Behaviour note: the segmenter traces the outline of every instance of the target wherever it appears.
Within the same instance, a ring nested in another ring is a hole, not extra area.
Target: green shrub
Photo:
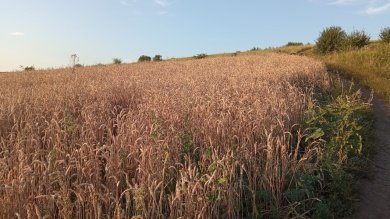
[[[150,56],[144,55],[143,55],[139,57],[138,62],[150,62],[152,60]]]
[[[303,46],[303,43],[301,42],[289,42],[284,46]]]
[[[122,62],[122,60],[118,58],[114,58],[113,60],[113,64],[121,64]]]
[[[347,46],[353,49],[358,49],[363,47],[369,44],[370,40],[370,36],[364,31],[354,31],[347,35]]]
[[[153,61],[162,61],[162,56],[160,55],[155,55],[153,59]]]
[[[82,67],[84,66],[81,64],[76,64],[73,66],[79,68]]]
[[[313,216],[322,218],[320,215],[328,217],[330,212],[334,212],[337,217],[344,217],[350,214],[350,206],[356,193],[356,180],[360,174],[362,174],[367,166],[369,158],[372,152],[371,132],[372,128],[372,121],[370,105],[362,99],[360,91],[353,92],[352,87],[346,91],[343,84],[336,80],[333,85],[329,93],[320,94],[315,103],[309,103],[309,107],[306,111],[304,120],[305,126],[311,130],[305,138],[305,142],[313,142],[317,141],[322,142],[323,148],[319,160],[319,173],[321,180],[320,184],[323,192],[315,195],[325,202],[315,207]]]
[[[318,52],[324,54],[334,52],[341,51],[345,45],[346,40],[347,36],[346,32],[340,27],[336,26],[332,26],[332,27],[325,28],[320,34],[319,38],[317,40],[316,44],[316,48]]]
[[[197,59],[202,59],[207,57],[207,54],[202,53],[202,54],[195,55],[194,58]]]
[[[379,36],[382,42],[389,43],[390,43],[390,27],[385,27],[387,28],[383,28],[381,31]]]

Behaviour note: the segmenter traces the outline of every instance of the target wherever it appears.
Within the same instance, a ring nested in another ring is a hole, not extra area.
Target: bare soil
[[[375,122],[374,126],[375,144],[375,153],[372,159],[371,165],[368,171],[367,177],[363,179],[359,182],[360,190],[360,201],[357,205],[356,213],[350,218],[365,219],[379,219],[383,218],[390,219],[390,106],[378,97],[374,97],[373,102],[372,101]]]

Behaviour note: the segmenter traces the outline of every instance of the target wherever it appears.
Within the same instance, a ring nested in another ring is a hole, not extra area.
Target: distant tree
[[[382,42],[386,43],[390,43],[390,27],[385,27],[387,28],[383,28],[380,33],[379,36]]]
[[[24,70],[25,71],[34,71],[35,69],[36,68],[32,65],[33,66],[24,66],[20,65],[20,68]]]
[[[27,66],[26,68],[25,66],[25,71],[34,71],[35,69],[35,67],[33,66]]]
[[[197,55],[195,55],[194,58],[197,59],[202,59],[207,57],[207,54],[203,53]]]
[[[113,58],[113,64],[122,64],[122,60],[118,58]]]
[[[73,66],[79,68],[82,67],[84,66],[81,64],[76,64]]]
[[[317,39],[316,46],[318,52],[323,54],[328,53],[340,51],[344,48],[347,36],[346,32],[340,27],[336,26],[330,26],[332,27],[325,28],[320,34],[319,38]]]
[[[284,46],[302,46],[305,45],[301,42],[289,42]]]
[[[162,56],[160,55],[155,55],[153,59],[153,61],[162,61]]]
[[[144,55],[143,55],[139,57],[138,62],[150,62],[152,60],[150,56]]]
[[[364,30],[360,31],[356,31],[356,30],[347,35],[347,46],[353,49],[358,49],[363,47],[369,44],[370,38],[370,37]]]

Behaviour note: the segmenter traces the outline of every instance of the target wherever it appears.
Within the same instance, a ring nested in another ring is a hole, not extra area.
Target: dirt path
[[[375,120],[374,131],[376,139],[375,155],[374,155],[371,167],[370,166],[368,177],[360,181],[360,201],[357,207],[356,213],[351,218],[366,219],[381,219],[383,218],[390,219],[390,107],[382,100],[376,97],[373,99],[373,108]]]

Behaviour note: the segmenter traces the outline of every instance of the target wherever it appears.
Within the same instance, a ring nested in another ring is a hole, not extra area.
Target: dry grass
[[[76,73],[72,74],[70,69],[0,75],[0,218],[107,218],[233,218],[269,216],[272,209],[277,209],[284,215],[294,216],[296,203],[291,203],[282,196],[289,187],[294,174],[313,171],[319,147],[315,144],[303,146],[300,141],[305,132],[299,128],[303,113],[314,89],[327,87],[327,75],[324,65],[305,57],[269,54],[260,56],[223,57],[184,61],[78,68]]]
[[[380,43],[372,43],[361,50],[355,50],[315,57],[327,64],[330,70],[332,70],[357,81],[363,85],[367,86],[375,91],[375,93],[379,95],[390,103],[390,44]]]

